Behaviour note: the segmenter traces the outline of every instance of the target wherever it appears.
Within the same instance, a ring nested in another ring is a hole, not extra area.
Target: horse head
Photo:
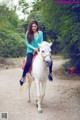
[[[50,48],[52,44],[53,43],[51,43],[44,41],[40,44],[38,44],[40,49],[40,53],[42,57],[42,58],[48,67],[51,65],[51,48]]]

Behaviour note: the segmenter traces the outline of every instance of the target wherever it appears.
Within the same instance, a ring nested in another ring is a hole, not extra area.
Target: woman
[[[26,75],[26,72],[27,74],[29,70],[32,62],[33,54],[38,51],[39,45],[38,47],[38,43],[42,43],[43,39],[43,35],[42,31],[39,31],[38,22],[36,21],[32,21],[29,26],[28,31],[26,35],[26,39],[27,51],[27,61],[25,66],[24,69],[21,80],[20,81],[20,85],[23,85],[24,81],[25,83],[24,79]],[[50,80],[53,80],[52,75],[52,64],[49,69],[50,72],[49,77]]]

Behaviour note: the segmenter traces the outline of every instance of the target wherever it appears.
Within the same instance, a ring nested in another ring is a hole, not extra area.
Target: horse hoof
[[[38,100],[36,100],[36,106],[38,109],[38,103],[37,105]]]
[[[36,104],[37,109],[38,108],[38,104]]]
[[[43,113],[43,111],[42,110],[38,110],[38,113]]]
[[[31,103],[31,100],[26,101],[29,103]]]

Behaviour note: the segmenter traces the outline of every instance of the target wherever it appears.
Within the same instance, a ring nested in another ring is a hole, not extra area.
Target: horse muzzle
[[[50,61],[45,61],[45,62],[48,68],[49,66],[50,68],[50,66],[52,62]]]
[[[48,68],[51,64],[52,63],[50,55],[46,55],[44,60],[46,65],[47,65]]]

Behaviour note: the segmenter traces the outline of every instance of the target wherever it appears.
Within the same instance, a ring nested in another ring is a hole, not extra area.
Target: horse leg
[[[41,99],[40,90],[40,84],[39,80],[36,79],[35,81],[36,85],[37,93],[37,102],[38,112],[41,113],[42,113],[41,103]]]
[[[29,76],[27,80],[28,86],[28,101],[26,102],[30,103],[31,102],[30,95],[30,94],[31,82],[29,78]]]
[[[26,102],[30,103],[31,102],[30,95],[30,86],[28,86],[28,101]]]
[[[41,95],[41,105],[43,100],[43,99],[45,95],[46,83],[46,81],[45,81],[43,82],[42,83]]]

